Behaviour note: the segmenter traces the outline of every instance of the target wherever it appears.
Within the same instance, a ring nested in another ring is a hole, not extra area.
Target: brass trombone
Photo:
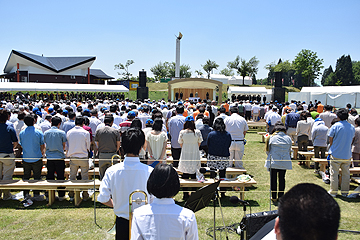
[[[148,204],[148,197],[146,193],[144,191],[140,190],[134,190],[129,196],[129,240],[131,239],[131,234],[132,216],[132,204],[135,203],[138,205],[139,205],[143,202],[146,204]],[[145,199],[143,200],[142,199],[138,197],[137,199],[133,200],[132,198],[135,193],[142,193],[144,195]]]

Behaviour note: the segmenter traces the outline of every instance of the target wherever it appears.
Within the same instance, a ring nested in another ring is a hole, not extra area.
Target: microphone
[[[230,200],[230,202],[234,204],[241,203],[243,205],[250,205],[249,202],[242,200],[235,196],[231,196],[229,200]]]
[[[207,173],[215,173],[218,171],[214,170],[207,170],[207,169],[202,167],[202,168],[199,169],[200,173],[204,174]]]

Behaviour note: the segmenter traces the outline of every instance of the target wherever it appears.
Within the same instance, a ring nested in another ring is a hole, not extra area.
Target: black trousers
[[[57,180],[65,180],[64,174],[65,166],[65,162],[63,159],[59,160],[55,160],[49,159],[47,161],[47,170],[48,170],[46,179],[49,180],[55,180],[55,171],[57,175]],[[65,191],[58,191],[58,196],[60,197],[64,197],[65,195]]]
[[[270,169],[270,186],[273,200],[281,197],[284,195],[285,183],[285,178],[286,170],[276,169]],[[277,190],[277,182],[279,179],[279,187]]]
[[[41,175],[43,164],[43,163],[42,159],[38,160],[39,161],[28,163],[23,160],[23,167],[24,171],[23,180],[29,180],[31,176],[31,171],[33,174],[34,181],[35,180],[41,180]],[[39,190],[33,190],[34,196],[41,194]],[[29,194],[29,190],[24,190],[24,196],[28,195]]]
[[[251,111],[245,111],[245,118],[246,120],[250,120],[251,118]]]
[[[175,148],[171,147],[171,151],[173,160],[173,167],[177,168],[178,166],[181,153],[181,148]]]
[[[129,240],[129,220],[126,219],[121,217],[116,217],[116,240]]]

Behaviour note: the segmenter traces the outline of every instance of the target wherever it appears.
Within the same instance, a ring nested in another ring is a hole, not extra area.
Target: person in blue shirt
[[[15,168],[15,162],[14,149],[17,145],[18,140],[17,138],[15,129],[8,125],[6,123],[10,116],[8,112],[4,109],[0,107],[0,136],[1,134],[0,143],[0,180],[12,180],[13,173]],[[5,189],[0,192],[0,199],[3,193],[3,200],[11,200],[12,196],[9,189]]]
[[[34,126],[35,121],[34,114],[28,114],[24,119],[24,121],[27,126],[24,130],[20,132],[19,136],[20,140],[20,144],[23,149],[23,167],[24,171],[23,180],[29,180],[31,176],[31,172],[33,172],[33,176],[35,180],[41,180],[41,174],[43,165],[42,158],[45,153],[44,136],[41,130],[36,129]],[[34,200],[44,200],[39,195],[41,191],[34,191]],[[29,198],[29,191],[24,191],[24,196]]]
[[[341,181],[341,193],[343,196],[347,196],[349,191],[350,177],[350,168],[352,152],[351,151],[351,145],[355,134],[355,130],[354,126],[347,122],[348,116],[348,110],[344,108],[340,108],[336,113],[336,114],[340,121],[332,125],[328,133],[330,149],[329,147],[329,154],[331,154],[330,169],[330,187],[329,194],[336,198],[338,190],[338,185],[339,169],[342,168]]]
[[[65,132],[59,129],[61,125],[62,121],[60,117],[56,116],[52,118],[51,124],[51,128],[44,133],[44,141],[46,145],[47,170],[47,180],[55,180],[55,171],[57,175],[57,180],[64,180],[65,160],[64,162],[65,156],[64,151],[67,140]],[[59,197],[59,201],[63,201],[65,198],[65,191],[59,191],[58,193]]]

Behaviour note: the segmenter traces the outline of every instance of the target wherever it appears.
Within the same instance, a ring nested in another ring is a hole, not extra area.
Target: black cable
[[[356,234],[360,234],[360,231],[348,230],[339,229],[338,232],[347,232]]]

